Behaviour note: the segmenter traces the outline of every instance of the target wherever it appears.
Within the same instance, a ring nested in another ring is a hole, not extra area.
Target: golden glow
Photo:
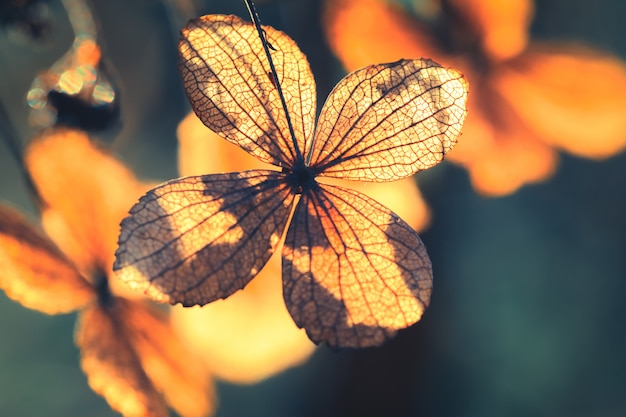
[[[296,327],[282,301],[280,257],[276,252],[260,271],[250,271],[257,276],[242,290],[236,292],[225,300],[219,300],[200,308],[174,308],[172,315],[173,323],[181,335],[206,363],[217,377],[233,383],[255,383],[289,367],[297,365],[308,359],[314,348],[305,333]],[[234,144],[223,139],[203,125],[192,111],[181,122],[177,130],[179,146],[178,154],[180,175],[185,176],[256,169],[276,169],[271,165],[260,161]],[[278,245],[280,236],[272,235],[270,246]],[[409,192],[417,193],[415,186],[407,187]]]
[[[390,62],[405,58],[429,57],[444,65],[451,64],[441,60],[435,49],[431,49],[432,44],[427,33],[421,30],[421,24],[404,14],[398,5],[381,0],[331,0],[326,2],[326,8],[324,16],[324,28],[330,45],[343,64],[349,71],[353,71],[364,66],[384,62]]]
[[[422,243],[410,227],[378,203],[355,191],[324,185],[321,193],[303,199],[292,221],[296,226],[289,229],[283,254],[288,265],[285,282],[285,301],[292,316],[298,325],[304,327],[313,341],[325,341],[331,346],[358,347],[379,344],[397,330],[409,326],[418,321],[429,301],[432,281],[430,260]],[[298,230],[299,225],[306,225],[307,235]]]
[[[606,158],[623,150],[626,145],[626,98],[626,64],[615,57],[581,46],[564,48],[562,45],[548,44],[537,45],[528,56],[521,60],[519,67],[504,68],[493,78],[503,96],[508,100],[529,129],[542,138],[548,144],[576,155],[592,158]]]
[[[275,254],[253,280],[242,290],[235,293],[225,300],[219,300],[202,307],[185,308],[175,307],[172,312],[173,325],[196,353],[211,369],[215,376],[232,383],[255,383],[286,369],[306,361],[316,346],[308,340],[305,332],[297,328],[285,307],[282,297],[280,256]]]
[[[113,263],[119,224],[137,198],[148,189],[148,185],[139,183],[130,170],[105,152],[95,147],[84,132],[70,129],[56,129],[46,131],[30,144],[26,151],[26,163],[47,207],[42,214],[42,225],[52,239],[79,269],[84,276],[89,276],[95,267],[107,271]],[[117,280],[111,280],[114,286]],[[93,203],[100,200],[100,204]]]
[[[198,118],[192,110],[180,123],[177,130],[178,146],[178,168],[180,176],[200,175],[210,173],[221,173],[243,171],[254,169],[277,169],[272,165],[261,161],[238,146],[225,140],[216,133],[208,129]]]
[[[75,39],[73,47],[75,51],[75,58],[80,65],[88,66],[93,68],[100,62],[101,54],[100,48],[95,41],[95,39],[88,37],[80,37],[80,36]]]
[[[528,30],[534,11],[534,5],[532,0],[451,0],[452,6],[465,16],[473,25],[473,29],[479,32],[483,49],[493,61],[503,60],[513,57],[521,53],[527,46],[529,37]]]

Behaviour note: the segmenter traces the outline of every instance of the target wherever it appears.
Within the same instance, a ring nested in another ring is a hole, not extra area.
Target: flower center
[[[283,168],[283,172],[286,174],[287,182],[292,188],[293,192],[297,194],[307,193],[309,190],[316,189],[318,185],[315,179],[318,173],[313,169],[307,166],[303,163],[298,163],[290,169]]]

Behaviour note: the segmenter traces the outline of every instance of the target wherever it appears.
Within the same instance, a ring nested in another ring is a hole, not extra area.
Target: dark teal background
[[[556,176],[541,184],[528,186],[511,196],[487,199],[473,193],[464,170],[447,163],[419,175],[421,186],[435,216],[431,227],[422,235],[433,261],[435,276],[433,300],[422,321],[379,349],[333,352],[322,346],[308,363],[254,386],[218,385],[220,406],[216,416],[440,416],[487,417],[518,416],[617,417],[626,415],[626,154],[598,162],[563,155]],[[122,90],[122,127],[114,133],[99,135],[144,178],[163,180],[175,177],[175,126],[188,110],[176,66],[176,31],[162,2],[142,0],[94,2],[106,54],[116,71],[113,77]],[[91,392],[78,365],[78,352],[72,340],[75,315],[47,316],[21,307],[0,293],[0,416],[28,417],[115,416],[103,399]],[[626,58],[626,2],[619,0],[539,0],[532,31],[535,38],[583,41]],[[54,25],[51,39],[37,44],[5,31],[0,34],[0,98],[23,140],[31,136],[24,97],[35,74],[51,65],[71,45],[72,35],[59,2],[51,1],[50,12]],[[325,45],[319,26],[319,2],[311,0],[267,1],[258,7],[262,20],[291,34],[311,60],[321,101],[343,73]],[[4,142],[0,142],[0,198],[34,216],[33,206]],[[200,2],[200,13],[235,13],[246,16],[242,1]]]

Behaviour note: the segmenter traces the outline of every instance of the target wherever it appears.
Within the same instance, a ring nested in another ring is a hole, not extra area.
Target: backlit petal
[[[338,83],[323,106],[316,132],[310,164],[320,175],[366,181],[387,181],[399,179],[436,165],[456,143],[465,116],[468,87],[461,74],[455,70],[444,68],[429,60],[416,59],[369,66],[350,74]]]
[[[283,252],[283,277],[285,302],[297,325],[304,328],[313,342],[325,342],[332,347],[362,347],[379,345],[398,331],[418,321],[429,302],[432,283],[432,269],[426,250],[417,233],[395,214],[373,200],[355,191],[327,185],[302,195],[288,231]]]
[[[294,42],[287,35],[268,26],[264,28],[277,74],[272,74],[260,38],[254,25],[235,16],[211,15],[192,20],[182,32],[182,38],[179,44],[180,58],[180,67],[186,92],[194,111],[206,126],[265,162],[278,166],[290,166],[296,160],[296,151],[275,82],[280,81],[300,152],[305,153],[305,140],[311,140],[314,125],[316,106],[315,84],[307,59]]]
[[[178,152],[179,170],[182,176],[241,171],[255,169],[268,169],[272,166],[262,162],[235,145],[225,140],[210,130],[191,112],[180,123],[177,131],[179,144]],[[408,224],[418,231],[426,227],[430,219],[429,209],[421,194],[413,177],[403,179],[389,183],[381,183],[350,181],[325,177],[322,181],[358,190],[380,202],[402,217]]]
[[[218,300],[200,308],[174,308],[172,312],[173,323],[180,334],[197,353],[201,360],[210,366],[212,373],[219,378],[235,383],[255,383],[290,367],[301,363],[309,357],[314,347],[304,332],[296,326],[287,311],[282,298],[280,255],[275,253],[258,275],[242,290],[235,293],[225,300]],[[180,122],[177,132],[179,143],[179,170],[182,176],[273,168],[249,154],[239,147],[225,140],[210,130],[191,112]]]
[[[282,181],[283,174],[271,171],[247,171],[242,173],[220,174],[182,178],[168,182],[150,191],[131,209],[130,216],[123,221],[114,268],[119,276],[133,287],[140,289],[156,300],[186,305],[203,304],[225,297],[242,288],[260,271],[275,250],[286,225],[294,197],[290,190]]]

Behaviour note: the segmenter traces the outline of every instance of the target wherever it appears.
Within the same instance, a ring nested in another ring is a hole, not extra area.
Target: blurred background
[[[431,210],[431,222],[421,233],[432,259],[435,277],[432,302],[421,321],[378,349],[334,352],[321,345],[305,363],[250,386],[217,381],[219,405],[215,416],[525,416],[626,416],[626,254],[626,154],[618,149],[602,159],[590,159],[561,152],[553,175],[495,197],[476,191],[463,164],[444,163],[417,176],[422,193]],[[96,22],[108,79],[115,89],[120,111],[111,110],[111,123],[93,133],[135,171],[139,178],[160,181],[176,177],[176,127],[189,111],[177,67],[177,34],[191,14],[228,13],[248,16],[243,1],[198,1],[112,0],[89,3]],[[72,341],[75,315],[49,316],[23,308],[0,293],[0,416],[116,416],[103,399],[91,391],[78,364],[78,351]],[[46,22],[41,30],[21,30],[0,16],[0,100],[10,122],[23,144],[37,131],[26,97],[36,76],[56,63],[71,46],[75,36],[63,3],[52,0],[37,3],[37,14]],[[531,39],[583,43],[626,60],[626,3],[619,0],[537,0],[530,29]],[[346,71],[329,46],[322,18],[323,2],[315,0],[265,0],[257,5],[262,22],[289,33],[308,57],[316,79],[319,104]],[[0,141],[0,199],[36,218],[35,207],[5,141]],[[426,1],[405,1],[399,2],[410,15],[432,24],[432,5]],[[0,14],[20,2],[4,1]],[[595,74],[577,73],[581,85]],[[625,80],[615,79],[615,91],[622,91]],[[588,128],[586,119],[570,121]]]

